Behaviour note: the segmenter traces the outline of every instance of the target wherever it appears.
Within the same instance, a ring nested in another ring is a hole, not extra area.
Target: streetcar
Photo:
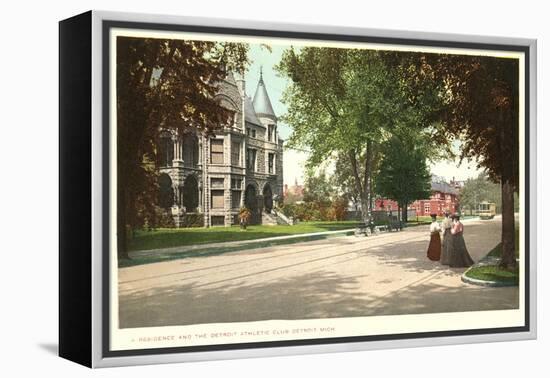
[[[496,214],[496,204],[491,202],[484,201],[478,204],[477,212],[477,215],[483,220],[493,219]]]

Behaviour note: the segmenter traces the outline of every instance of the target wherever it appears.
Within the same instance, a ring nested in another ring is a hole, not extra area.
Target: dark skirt
[[[427,257],[431,260],[433,261],[437,261],[440,259],[441,253],[441,240],[439,232],[433,232],[435,233],[431,233],[430,241],[427,253]]]
[[[450,230],[452,230],[450,228],[446,228],[444,232],[442,246],[442,250],[441,257],[440,261],[442,265],[449,265],[450,261],[450,257],[452,253],[452,235]]]
[[[452,240],[452,251],[449,266],[452,267],[468,267],[474,264],[474,262],[468,252],[465,243],[462,233],[452,235],[451,242]]]

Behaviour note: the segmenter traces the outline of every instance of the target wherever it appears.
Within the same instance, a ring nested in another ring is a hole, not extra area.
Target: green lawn
[[[502,269],[497,266],[491,265],[481,266],[474,267],[467,271],[466,276],[472,278],[485,281],[493,281],[502,283],[517,284],[519,283],[519,269],[515,269],[514,271],[510,271],[505,269]]]
[[[279,225],[275,226],[259,225],[248,226],[246,230],[241,230],[239,226],[227,227],[195,228],[182,228],[158,229],[150,231],[137,231],[134,236],[129,242],[129,250],[133,251],[192,245],[260,239],[279,236],[306,234],[327,231],[333,231],[354,228],[358,222],[352,221],[342,221],[340,222],[304,222],[294,225]]]
[[[284,245],[302,242],[308,242],[322,240],[341,235],[353,236],[353,231],[348,231],[347,233],[329,234],[318,235],[304,234],[295,238],[266,241],[259,240],[255,242],[239,245],[229,245],[221,243],[214,246],[201,247],[196,249],[178,252],[172,252],[166,253],[158,252],[150,255],[140,256],[135,256],[130,259],[119,259],[118,264],[119,268],[127,267],[171,260],[198,257],[203,257],[214,256],[227,253],[236,252],[240,252],[251,249],[262,248]]]
[[[465,274],[468,277],[485,281],[492,281],[507,284],[512,284],[517,285],[519,282],[519,267],[512,271],[502,269],[497,265],[486,265],[484,266],[475,266],[468,270]],[[502,253],[501,242],[487,254],[486,258],[500,258]],[[516,258],[519,257],[519,226],[517,224],[516,226],[515,248]]]

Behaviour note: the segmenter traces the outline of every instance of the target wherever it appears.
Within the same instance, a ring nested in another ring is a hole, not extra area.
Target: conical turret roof
[[[260,72],[260,77],[253,101],[253,105],[256,113],[259,117],[268,117],[276,119],[276,116],[269,98],[265,84],[263,80],[263,75],[261,70]]]

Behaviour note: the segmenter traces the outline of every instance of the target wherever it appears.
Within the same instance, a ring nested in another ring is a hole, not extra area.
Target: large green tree
[[[403,84],[395,65],[385,58],[383,52],[369,50],[305,47],[297,51],[291,48],[285,52],[278,68],[281,73],[291,79],[291,83],[282,98],[288,107],[288,112],[282,119],[294,129],[288,143],[292,147],[307,148],[310,152],[308,163],[310,167],[316,167],[326,160],[338,157],[348,164],[361,207],[362,216],[365,221],[370,221],[373,190],[373,174],[376,162],[380,155],[380,144],[387,139],[396,125],[404,124],[422,129],[428,126],[423,107],[418,105],[434,94],[426,92],[415,97],[410,96]]]
[[[445,128],[439,130],[439,138],[459,137],[462,142],[461,159],[474,159],[485,169],[491,180],[501,185],[502,211],[502,254],[500,265],[504,268],[514,269],[517,265],[515,254],[515,237],[514,194],[519,188],[519,59],[483,56],[419,54],[415,56],[414,69],[408,71],[408,83],[420,89],[425,84],[431,86],[436,82],[444,105],[434,116],[445,124]]]
[[[396,201],[402,212],[402,221],[407,222],[407,206],[416,200],[420,199],[429,198],[431,191],[430,183],[431,175],[428,169],[426,151],[421,144],[414,143],[414,139],[404,140],[396,135],[383,144],[383,157],[377,177],[376,186],[376,192],[382,196]]]
[[[317,172],[311,169],[306,172],[306,176],[304,186],[303,200],[306,202],[329,203],[334,196],[335,198],[336,191],[330,178],[323,169]]]
[[[219,82],[225,78],[229,69],[242,70],[247,62],[247,45],[201,41],[146,38],[118,37],[116,42],[117,170],[117,232],[119,257],[127,257],[127,231],[142,227],[145,221],[154,224],[156,220],[156,205],[158,201],[157,162],[157,147],[161,128],[178,130],[181,134],[193,130],[211,134],[230,121],[233,114],[219,105],[215,98]]]

